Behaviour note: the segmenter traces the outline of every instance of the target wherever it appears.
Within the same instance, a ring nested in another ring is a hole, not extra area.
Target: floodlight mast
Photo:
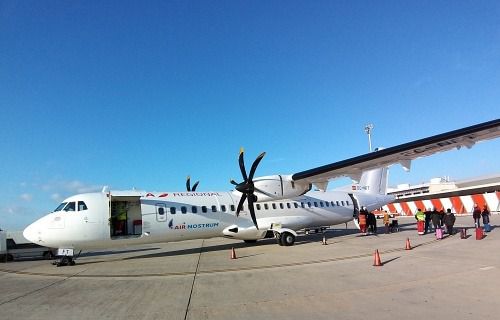
[[[371,132],[374,127],[375,126],[371,123],[370,123],[366,125],[365,125],[364,129],[368,136],[369,147],[369,151],[372,152],[372,147],[371,136]]]

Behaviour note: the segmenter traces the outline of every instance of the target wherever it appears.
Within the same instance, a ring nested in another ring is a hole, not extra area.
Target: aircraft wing
[[[349,177],[354,180],[359,181],[363,171],[386,166],[396,163],[400,163],[406,171],[410,169],[411,161],[418,158],[453,149],[459,149],[463,147],[470,148],[476,143],[482,141],[500,137],[500,119],[496,119],[491,121],[444,133],[407,143],[373,152],[337,162],[304,171],[293,174],[291,179],[299,183],[313,183],[317,185],[325,184],[330,180],[341,177]]]

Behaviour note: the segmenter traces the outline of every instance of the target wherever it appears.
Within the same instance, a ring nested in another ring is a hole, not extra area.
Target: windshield
[[[60,211],[64,208],[67,203],[68,202],[64,202],[60,204],[54,211],[55,212]]]

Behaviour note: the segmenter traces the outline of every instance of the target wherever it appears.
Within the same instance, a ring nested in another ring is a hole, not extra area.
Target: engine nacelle
[[[303,184],[292,181],[291,175],[274,175],[272,176],[267,176],[255,178],[253,179],[255,190],[254,195],[256,195],[258,202],[286,199],[297,197],[302,195],[311,190],[311,184]]]

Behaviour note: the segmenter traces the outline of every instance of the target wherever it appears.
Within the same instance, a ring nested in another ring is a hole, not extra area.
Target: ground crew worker
[[[389,223],[389,219],[390,219],[389,215],[385,209],[383,216],[383,222],[385,226],[386,230],[386,234],[390,232]]]
[[[419,235],[423,235],[424,233],[425,215],[419,207],[415,215],[415,219],[417,220],[417,230]]]
[[[364,207],[360,210],[358,218],[360,230],[361,233],[366,234],[366,230],[367,226],[366,227],[367,221],[367,213],[368,213]]]
[[[116,232],[122,235],[126,234],[126,229],[127,213],[126,209],[123,205],[118,211],[118,215],[116,217],[117,223]]]

